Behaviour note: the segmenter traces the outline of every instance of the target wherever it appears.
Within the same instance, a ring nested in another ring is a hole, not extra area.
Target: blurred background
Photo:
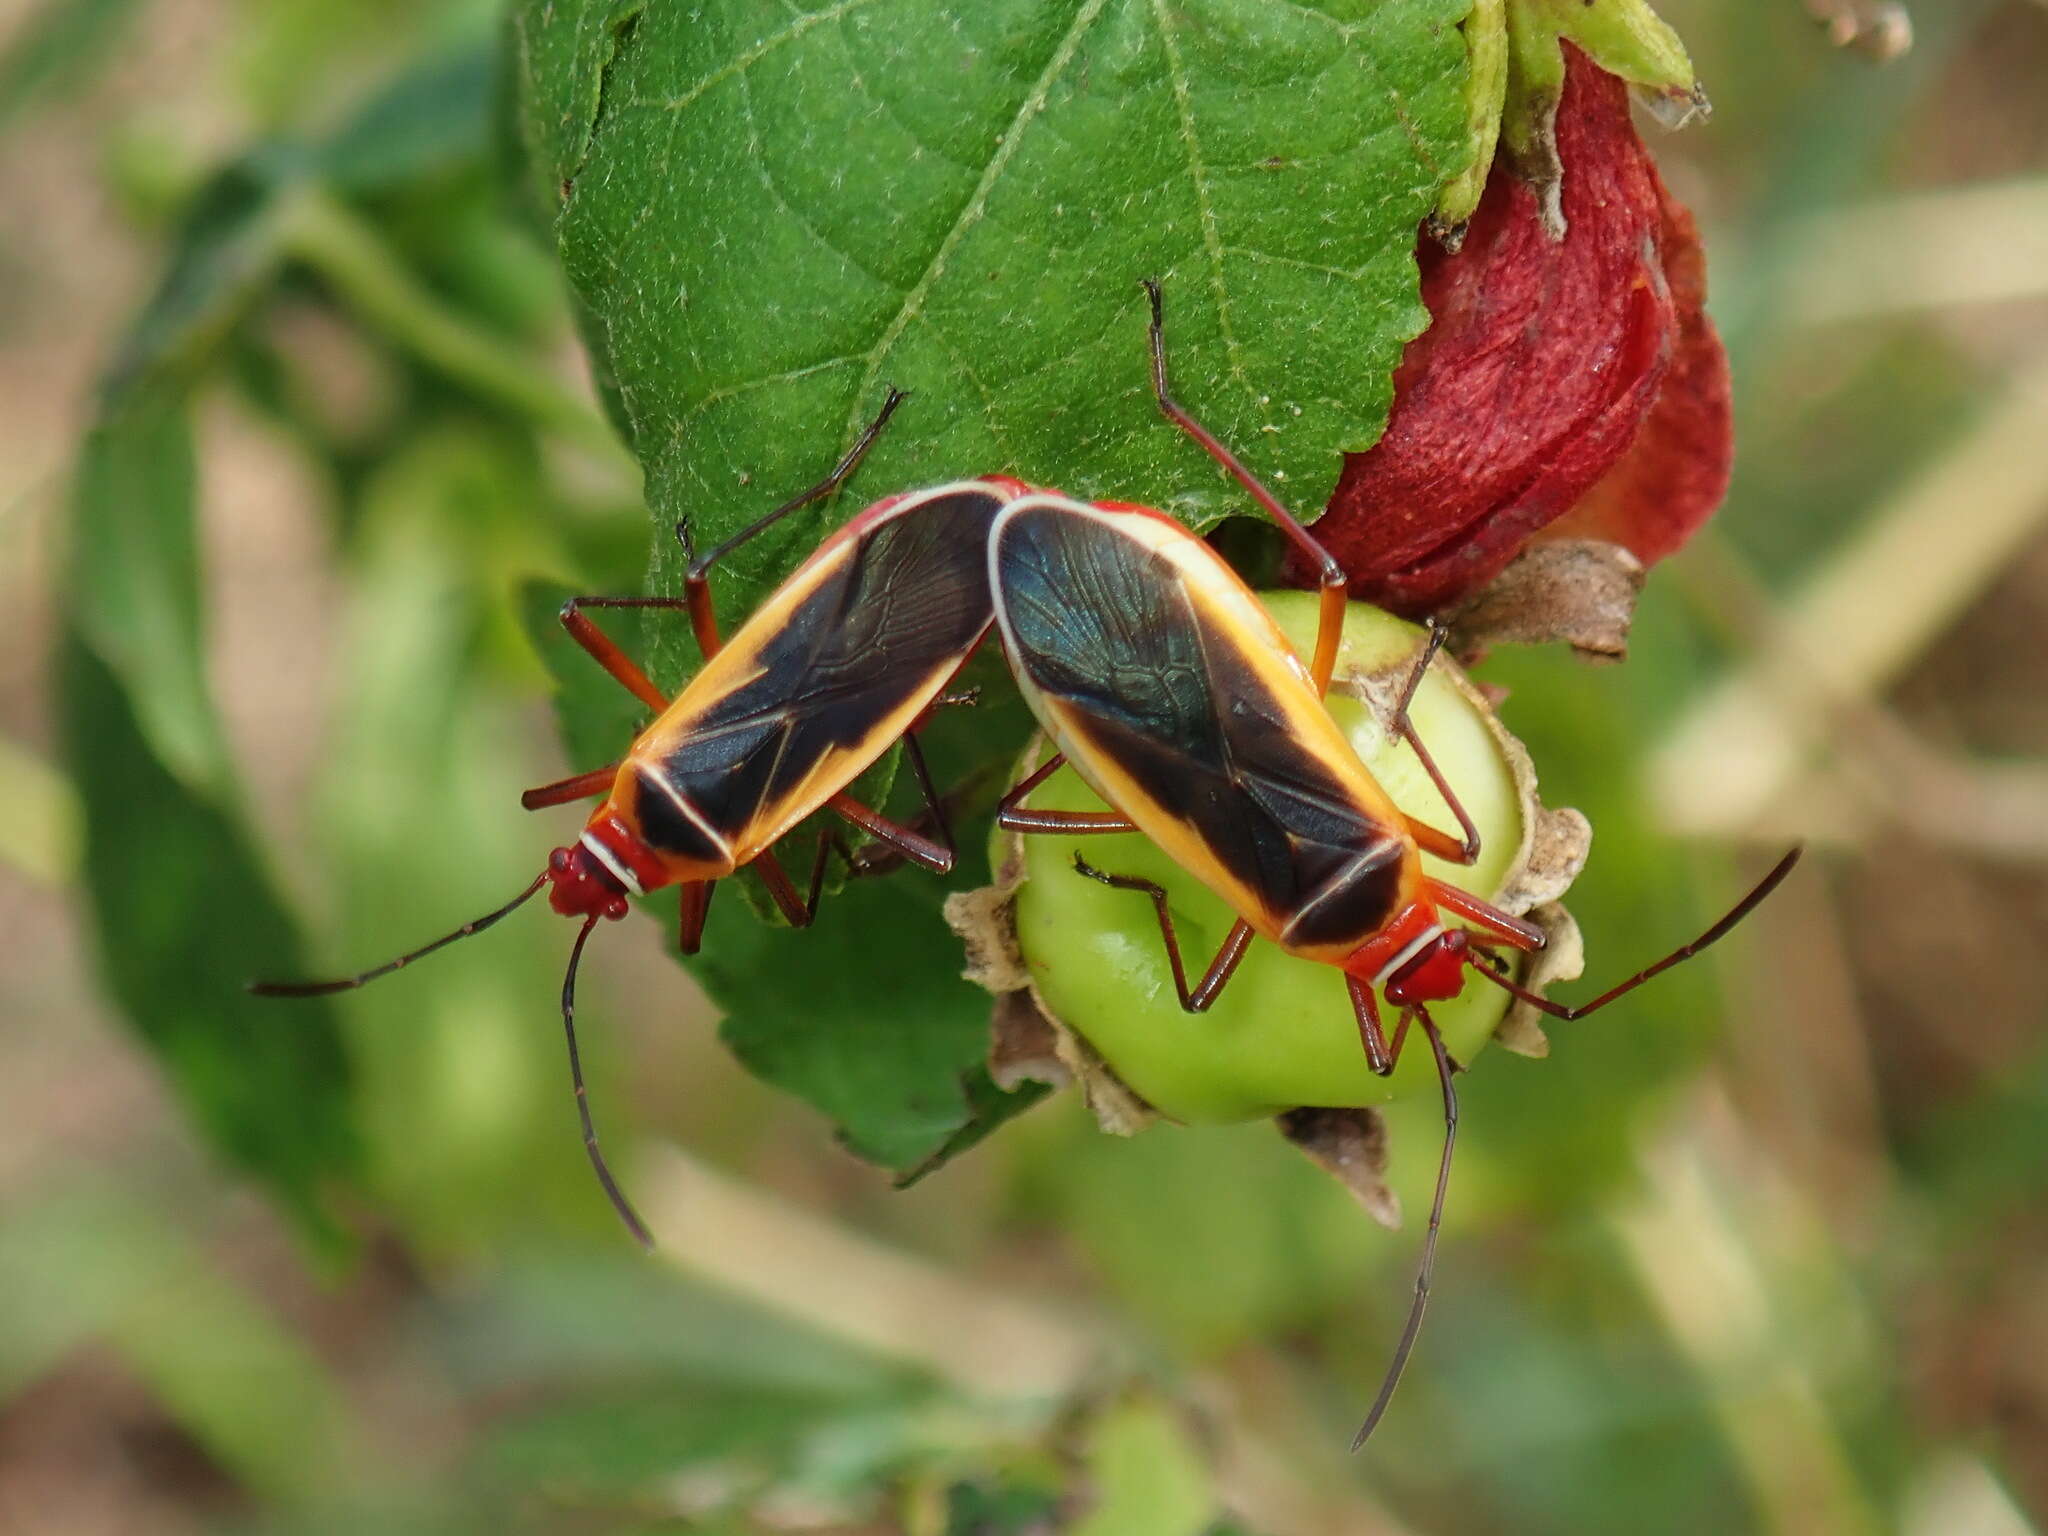
[[[1343,1454],[1406,1307],[1417,1234],[1386,1234],[1264,1125],[1107,1138],[1062,1094],[908,1192],[837,1147],[819,1115],[741,1072],[653,928],[633,922],[592,953],[582,1007],[596,1103],[642,1207],[681,1242],[646,1260],[614,1228],[575,1146],[553,1008],[560,946],[499,936],[316,1013],[243,1014],[211,1037],[206,955],[140,975],[91,918],[142,946],[172,908],[215,907],[224,945],[252,923],[234,881],[276,880],[312,935],[309,968],[368,964],[517,889],[559,829],[521,817],[518,790],[567,770],[521,607],[530,577],[632,591],[646,537],[634,473],[594,408],[551,254],[504,167],[499,15],[483,0],[0,0],[0,1178],[0,1532],[697,1531],[1220,1533],[1731,1531],[2006,1536],[2048,1521],[2048,1014],[2036,965],[2048,933],[2048,9],[2030,0],[1928,0],[1910,54],[1885,66],[1828,47],[1798,0],[1667,0],[1716,103],[1710,123],[1652,141],[1668,181],[1700,216],[1738,394],[1738,479],[1718,523],[1652,580],[1625,668],[1508,652],[1487,664],[1555,802],[1585,808],[1599,836],[1573,900],[1602,978],[1696,929],[1794,836],[1814,853],[1754,924],[1674,980],[1554,1039],[1547,1062],[1488,1052],[1463,1082],[1464,1133],[1429,1328],[1395,1410],[1365,1456]],[[192,771],[233,773],[256,835],[194,813],[171,823],[120,766],[161,722],[101,708],[108,682],[59,632],[74,504],[90,560],[197,560],[200,613],[72,612],[146,650],[197,626],[224,739],[185,743]],[[292,1143],[315,1167],[353,1170],[338,1212],[272,1198],[229,1167],[244,1062],[262,1093],[345,1072],[353,1116]],[[193,378],[194,469],[179,450],[73,477],[97,379],[138,357]],[[1397,1182],[1414,1200],[1441,1133],[1428,1100],[1393,1110]],[[150,547],[148,509],[192,482],[198,549]],[[135,812],[87,848],[77,807],[103,770]]]

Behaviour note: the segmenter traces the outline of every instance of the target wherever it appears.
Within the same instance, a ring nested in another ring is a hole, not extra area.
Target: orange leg
[[[713,880],[685,882],[679,889],[679,952],[685,955],[693,955],[699,952],[708,913],[717,882]]]
[[[792,928],[807,928],[814,922],[823,885],[829,853],[836,848],[843,860],[847,853],[834,834],[821,831],[806,896],[800,899],[792,882],[770,849],[757,856],[750,867],[756,869],[775,904]]]
[[[1347,597],[1347,579],[1340,565],[1237,457],[1171,398],[1168,391],[1163,326],[1163,301],[1159,282],[1148,278],[1144,284],[1151,301],[1150,349],[1156,402],[1164,415],[1189,435],[1250,493],[1302,555],[1320,570],[1320,602],[1318,635],[1311,672],[1319,694],[1328,692],[1340,639]]]
[[[531,789],[523,793],[521,799],[522,807],[530,811],[559,805],[605,793],[614,783],[621,763],[615,762],[604,767]]]
[[[670,702],[631,658],[581,610],[587,607],[609,608],[676,609],[686,606],[683,600],[661,597],[605,597],[585,595],[570,598],[561,609],[560,620],[570,635],[616,680],[658,715]]]
[[[1440,881],[1425,879],[1430,898],[1438,905],[1491,931],[1513,947],[1527,951],[1542,950],[1547,941],[1544,931],[1534,924],[1506,913],[1468,892]]]

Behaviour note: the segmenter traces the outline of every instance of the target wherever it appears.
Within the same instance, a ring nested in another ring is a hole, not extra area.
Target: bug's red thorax
[[[617,900],[621,911],[627,895],[640,895],[695,876],[689,870],[677,871],[639,835],[630,810],[620,810],[616,790],[593,814],[577,844],[551,857],[551,906],[566,915],[583,915],[596,910],[611,917],[607,897]],[[557,874],[558,863],[566,854],[567,864]]]
[[[1434,903],[1420,896],[1406,903],[1388,924],[1359,948],[1343,963],[1343,970],[1380,988],[1391,1005],[1448,1000],[1462,992],[1470,940],[1462,928],[1446,928]]]

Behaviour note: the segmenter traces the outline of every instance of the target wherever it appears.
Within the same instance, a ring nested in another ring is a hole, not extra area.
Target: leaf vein
[[[867,367],[853,397],[842,439],[850,443],[862,424],[863,405],[890,350],[921,311],[923,302],[943,275],[952,252],[985,214],[988,200],[1028,128],[1043,109],[1051,91],[1078,50],[1082,40],[1109,0],[1086,0],[1004,132],[967,201],[939,243],[921,275],[867,356]]]
[[[1231,376],[1260,407],[1261,413],[1270,423],[1270,413],[1260,392],[1252,385],[1234,329],[1228,287],[1224,274],[1225,246],[1220,236],[1196,128],[1189,88],[1178,44],[1163,0],[1152,0],[1153,14],[1168,61],[1168,77],[1173,93],[1196,200],[1203,245],[1210,269],[1210,281],[1218,312],[1220,333]]]
[[[769,54],[797,39],[814,28],[875,4],[879,0],[839,0],[824,10],[800,14],[780,31],[760,41],[662,105],[668,110],[678,112],[687,108],[717,86],[746,72]]]

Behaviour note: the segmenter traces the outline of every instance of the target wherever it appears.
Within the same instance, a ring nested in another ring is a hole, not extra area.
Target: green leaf
[[[493,147],[493,116],[500,64],[496,37],[430,56],[410,67],[353,114],[317,151],[318,165],[337,189],[357,196],[465,170],[483,162]]]
[[[350,1074],[331,1007],[321,999],[283,1004],[246,995],[252,976],[302,974],[299,940],[237,818],[200,794],[158,760],[130,692],[81,635],[68,629],[60,644],[56,671],[66,758],[86,812],[84,879],[98,938],[100,968],[116,1000],[200,1123],[231,1161],[269,1183],[310,1234],[332,1247],[339,1236],[324,1203],[331,1187],[358,1172],[360,1151],[350,1111]]]
[[[554,207],[562,184],[573,178],[582,166],[599,113],[604,76],[646,0],[578,0],[568,5],[543,4],[515,6],[516,50],[524,94],[521,114],[542,206]]]
[[[184,399],[165,386],[128,390],[108,407],[86,438],[74,485],[67,622],[57,664],[64,756],[85,816],[83,872],[108,986],[197,1119],[232,1161],[271,1184],[314,1239],[332,1246],[339,1237],[323,1206],[329,1188],[360,1168],[347,1065],[333,1011],[324,1001],[281,1006],[245,995],[254,976],[301,973],[297,935],[242,826],[236,783],[205,674],[191,442]]]
[[[227,753],[204,676],[198,557],[193,511],[194,479],[193,448],[183,400],[165,390],[132,396],[95,422],[83,444],[72,495],[73,565],[69,581],[72,622],[125,687],[149,752],[192,789],[209,797],[224,794],[228,782]]]
[[[858,880],[822,903],[814,926],[802,932],[758,923],[730,893],[715,905],[703,953],[692,966],[727,1013],[720,1035],[753,1074],[810,1102],[833,1119],[849,1149],[884,1166],[923,1173],[942,1149],[957,1150],[980,1138],[962,1129],[985,1121],[983,1131],[1037,1101],[1037,1090],[1001,1094],[986,1078],[989,1013],[988,995],[961,978],[959,946],[939,915],[943,886],[908,869],[887,877]]]
[[[840,0],[799,9],[752,0],[642,9],[612,0],[529,0],[519,14],[529,145],[561,185],[560,246],[647,471],[658,577],[667,586],[680,572],[664,531],[685,512],[713,539],[816,477],[872,413],[890,383],[915,393],[862,474],[876,491],[1002,468],[1082,494],[1149,500],[1204,525],[1246,504],[1192,445],[1159,418],[1149,395],[1141,276],[1164,279],[1175,387],[1197,414],[1304,508],[1321,505],[1345,451],[1366,447],[1383,429],[1400,349],[1426,324],[1413,258],[1417,226],[1463,155],[1461,0],[993,0],[969,8],[918,0]],[[742,613],[817,535],[821,519],[804,518],[732,560],[722,602]]]

